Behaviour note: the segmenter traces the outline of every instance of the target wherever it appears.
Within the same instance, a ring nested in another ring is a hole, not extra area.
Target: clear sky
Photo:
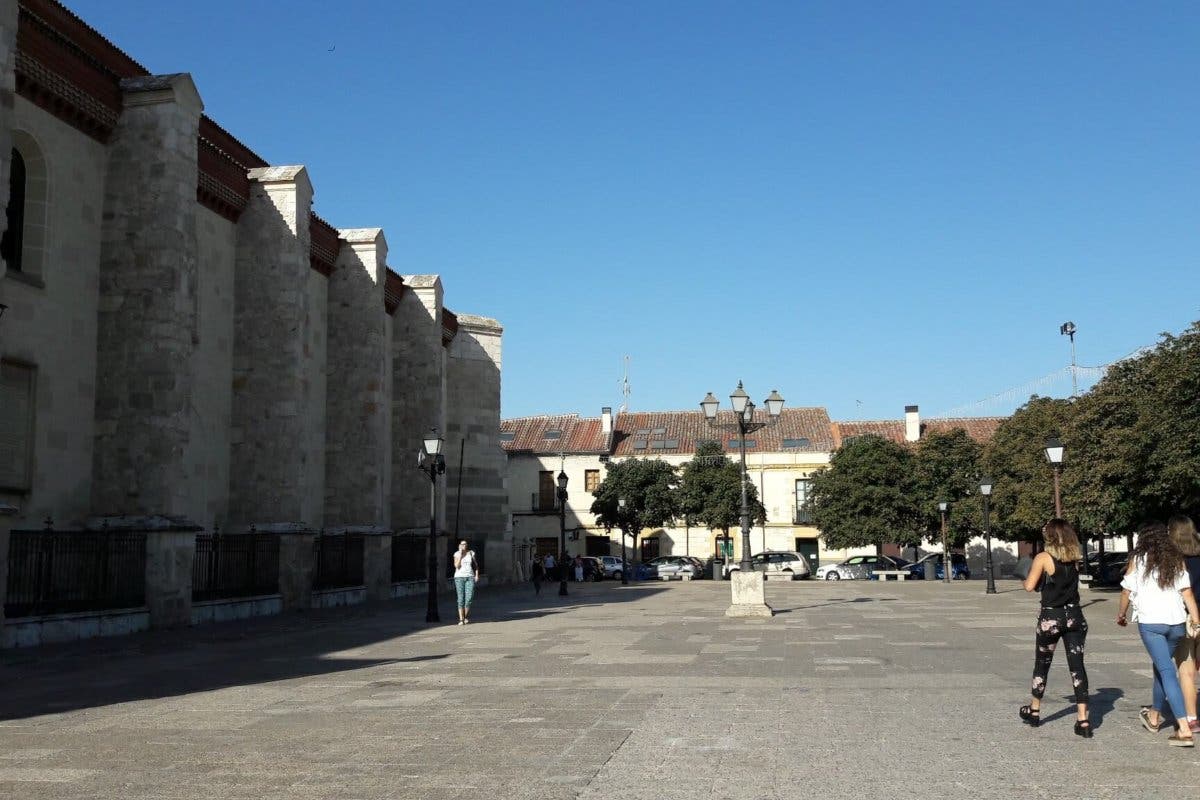
[[[1070,357],[1059,323],[1075,321],[1080,364],[1104,364],[1200,318],[1200,4],[1192,2],[665,2],[414,2],[67,0],[71,8],[153,72],[192,72],[210,115],[272,163],[308,165],[318,213],[338,227],[383,226],[397,272],[442,274],[450,309],[498,318],[504,325],[503,415],[582,412],[619,405],[622,356],[631,355],[632,410],[694,408],[707,390],[725,399],[740,377],[756,400],[777,387],[791,405],[825,405],[835,419],[897,417],[910,402],[928,413],[960,407],[1060,369]],[[1043,393],[1068,391],[1062,380]]]

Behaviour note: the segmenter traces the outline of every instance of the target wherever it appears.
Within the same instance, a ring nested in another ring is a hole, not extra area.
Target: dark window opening
[[[19,152],[14,148],[11,154],[9,189],[9,199],[6,214],[6,228],[0,240],[0,255],[6,263],[9,270],[22,271],[23,230],[24,226],[26,190],[26,169],[24,161]]]

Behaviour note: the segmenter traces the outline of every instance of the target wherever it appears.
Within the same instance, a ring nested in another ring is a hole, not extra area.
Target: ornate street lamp
[[[437,553],[436,490],[437,476],[445,473],[446,469],[445,457],[442,453],[444,441],[434,427],[423,439],[422,449],[418,458],[418,468],[428,476],[431,483],[430,506],[430,526],[428,548],[427,573],[428,586],[426,622],[440,622],[437,599]]]
[[[559,506],[560,526],[560,559],[562,563],[559,564],[560,580],[559,595],[564,596],[568,595],[567,584],[567,571],[565,537],[565,514],[566,510],[568,477],[564,471],[560,471],[557,477],[557,498]]]
[[[996,590],[994,578],[992,546],[990,527],[990,516],[989,511],[990,499],[993,489],[993,483],[990,477],[985,477],[980,480],[979,488],[983,504],[983,523],[986,542],[986,565],[987,581],[986,594],[995,594]]]
[[[1062,514],[1060,483],[1060,478],[1065,449],[1056,436],[1046,440],[1044,451],[1048,462],[1053,466],[1054,476],[1054,492],[1055,516],[1061,518]]]
[[[944,582],[949,583],[952,579],[952,559],[948,541],[947,514],[949,503],[946,501],[939,501],[938,506],[941,517],[941,534],[943,549]]]
[[[746,435],[753,432],[778,423],[784,402],[783,397],[774,389],[764,402],[768,412],[766,421],[755,422],[755,406],[740,381],[730,398],[734,421],[729,423],[717,423],[719,402],[710,391],[700,403],[708,426],[717,430],[734,432],[738,434],[740,456],[741,490],[740,522],[742,546],[740,576],[751,576],[753,567],[750,549],[750,517],[747,492]],[[729,612],[772,614],[766,603],[761,582],[766,576],[759,575],[759,584],[753,592],[754,597],[763,597],[762,606],[765,611],[757,610],[758,600],[752,604],[735,602],[739,598],[738,585],[731,586],[735,601]],[[739,607],[753,605],[754,609]]]

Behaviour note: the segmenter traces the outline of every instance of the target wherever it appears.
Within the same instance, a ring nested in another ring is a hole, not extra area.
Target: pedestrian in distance
[[[1139,712],[1141,724],[1151,733],[1158,733],[1163,723],[1163,712],[1167,706],[1175,718],[1176,732],[1168,738],[1168,745],[1193,748],[1194,739],[1187,721],[1186,708],[1173,656],[1176,648],[1186,635],[1200,630],[1200,618],[1183,555],[1170,537],[1166,524],[1155,522],[1142,526],[1123,581],[1117,616],[1118,626],[1127,626],[1131,603],[1136,617],[1139,634],[1152,662],[1154,675],[1151,706]]]
[[[577,555],[574,560],[574,578],[575,582],[583,582],[584,578],[584,563],[581,557]]]
[[[1180,640],[1174,654],[1189,727],[1193,735],[1200,733],[1200,722],[1197,718],[1197,670],[1200,663],[1200,636],[1193,633]],[[1191,518],[1184,515],[1174,515],[1168,521],[1168,531],[1172,540],[1182,553],[1194,596],[1200,585],[1200,537]]]
[[[556,561],[554,555],[551,553],[547,553],[544,559],[544,563],[545,573],[547,580],[553,580],[556,576],[555,570],[556,566]]]
[[[459,547],[453,557],[454,571],[454,580],[456,592],[459,620],[458,625],[464,625],[469,623],[469,614],[474,595],[476,582],[479,578],[479,566],[477,557],[473,550],[469,549],[468,542],[464,540],[459,542]]]
[[[1090,739],[1093,734],[1088,711],[1088,678],[1084,663],[1084,651],[1088,626],[1080,607],[1078,562],[1083,558],[1076,531],[1062,518],[1054,518],[1043,527],[1044,550],[1035,556],[1022,585],[1027,592],[1041,591],[1041,607],[1035,633],[1035,654],[1030,703],[1020,708],[1019,716],[1027,724],[1036,727],[1040,724],[1040,706],[1045,693],[1047,676],[1059,641],[1063,640],[1077,708],[1077,720],[1074,727],[1075,735]]]
[[[541,559],[535,558],[532,565],[531,572],[531,580],[533,584],[536,595],[540,595],[542,588],[542,583],[545,577],[545,571]]]

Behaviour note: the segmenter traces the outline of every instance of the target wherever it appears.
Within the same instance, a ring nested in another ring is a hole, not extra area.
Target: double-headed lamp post
[[[992,546],[990,527],[990,498],[993,488],[993,483],[991,477],[982,477],[979,487],[983,505],[983,524],[986,543],[986,569],[987,579],[986,594],[995,594],[996,590],[994,578]]]
[[[740,518],[742,545],[742,552],[740,566],[744,574],[748,574],[752,568],[750,537],[750,518],[747,492],[746,435],[778,422],[785,399],[774,389],[764,402],[768,412],[768,420],[764,422],[754,422],[755,406],[739,381],[737,388],[730,396],[735,421],[731,423],[717,423],[719,401],[710,391],[700,403],[709,427],[720,430],[736,431],[739,436],[741,475],[741,497]]]
[[[943,581],[949,583],[952,579],[952,558],[949,546],[947,519],[947,515],[949,504],[946,500],[938,503],[941,519],[941,535],[943,547],[943,560],[944,574]]]
[[[568,595],[567,582],[567,572],[565,536],[565,518],[566,510],[568,477],[564,471],[560,471],[557,477],[557,498],[559,506],[560,526],[560,562],[559,566],[560,578],[559,596],[564,596]]]
[[[437,598],[437,553],[436,490],[437,476],[445,473],[446,469],[445,457],[442,453],[444,441],[435,427],[423,439],[423,445],[418,460],[418,468],[428,476],[431,483],[430,506],[430,523],[427,566],[428,592],[426,622],[440,622]]]

